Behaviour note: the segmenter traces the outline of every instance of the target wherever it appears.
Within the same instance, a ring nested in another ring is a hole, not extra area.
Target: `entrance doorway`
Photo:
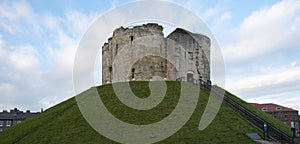
[[[187,73],[187,82],[193,82],[193,74],[191,73]]]

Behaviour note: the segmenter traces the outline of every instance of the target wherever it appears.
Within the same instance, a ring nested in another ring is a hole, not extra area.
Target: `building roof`
[[[211,39],[207,36],[202,34],[196,33],[191,32],[182,28],[176,28],[175,30],[170,33],[167,37],[168,37],[174,33],[182,33],[191,35],[195,40],[200,41],[201,41],[202,38],[205,37],[210,40]]]
[[[37,114],[38,114],[38,112],[32,113],[28,110],[25,112],[21,111],[16,108],[14,109],[9,111],[9,112],[4,110],[3,112],[0,112],[0,120],[24,120],[29,118]]]
[[[271,103],[260,104],[256,103],[250,103],[251,105],[263,111],[267,112],[282,111],[296,111],[298,110],[294,110],[294,109],[283,106],[277,104]]]

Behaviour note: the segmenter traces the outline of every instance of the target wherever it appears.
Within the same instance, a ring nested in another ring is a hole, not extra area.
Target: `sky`
[[[42,108],[47,109],[75,95],[73,88],[72,74],[75,54],[81,39],[90,26],[100,17],[111,10],[132,1],[113,0],[77,1],[64,0],[40,1],[30,1],[20,0],[16,1],[0,0],[0,110],[8,110],[16,107],[22,110],[38,111]],[[300,110],[300,1],[296,0],[249,0],[245,1],[235,0],[175,0],[170,2],[183,6],[201,18],[211,30],[217,40],[224,58],[225,65],[226,89],[248,102],[265,103],[275,103]],[[98,71],[101,72],[101,62],[99,62]]]

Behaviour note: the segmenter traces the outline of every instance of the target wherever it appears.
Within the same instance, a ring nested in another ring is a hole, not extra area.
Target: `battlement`
[[[146,24],[135,26],[131,28],[125,28],[122,26],[118,28],[113,31],[113,37],[120,34],[129,33],[133,33],[141,31],[150,31],[155,32],[162,33],[163,29],[164,28],[160,25],[155,23],[148,23]]]
[[[163,29],[164,28],[160,25],[156,23],[148,23],[146,24],[135,26],[134,25],[133,29],[144,28],[154,30],[162,31]]]

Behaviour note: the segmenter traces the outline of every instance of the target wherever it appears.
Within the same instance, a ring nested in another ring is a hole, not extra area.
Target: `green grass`
[[[13,143],[81,143],[116,143],[97,133],[94,129],[90,127],[81,114],[74,97],[49,109],[44,112],[33,117],[23,122],[0,133],[0,144]],[[158,143],[178,143],[182,144],[197,143],[255,143],[244,134],[252,132],[260,134],[263,133],[242,117],[230,108],[223,104],[218,114],[214,120],[205,130],[201,131],[198,130],[199,121],[206,106],[209,97],[208,93],[201,91],[196,109],[192,116],[189,120],[180,130],[170,137]],[[105,85],[97,87],[101,99],[112,114],[119,119],[126,122],[136,124],[148,124],[162,120],[165,117],[172,112],[178,101],[180,93],[180,82],[167,82],[168,88],[166,96],[158,106],[150,110],[143,111],[132,109],[124,105],[116,98],[111,85]],[[130,85],[136,95],[142,98],[149,96],[150,92],[148,86],[148,82],[131,82]],[[83,92],[80,96],[89,96],[87,93]],[[198,88],[195,86],[191,85],[191,87]]]
[[[258,109],[246,102],[240,99],[232,94],[228,92],[226,92],[228,96],[229,96],[234,99],[234,100],[242,105],[252,112],[259,116],[259,117],[263,119],[267,122],[275,126],[287,134],[292,137],[293,135],[293,134],[290,127],[277,119],[276,119],[268,114],[263,112],[262,112]]]
[[[227,91],[225,91],[225,94],[231,98],[233,100],[249,110],[254,113],[267,122],[275,126],[287,134],[292,137],[293,135],[293,134],[290,127],[282,122],[266,113],[265,113],[248,103],[239,98],[233,94]],[[216,89],[222,89],[219,87],[215,86]]]

